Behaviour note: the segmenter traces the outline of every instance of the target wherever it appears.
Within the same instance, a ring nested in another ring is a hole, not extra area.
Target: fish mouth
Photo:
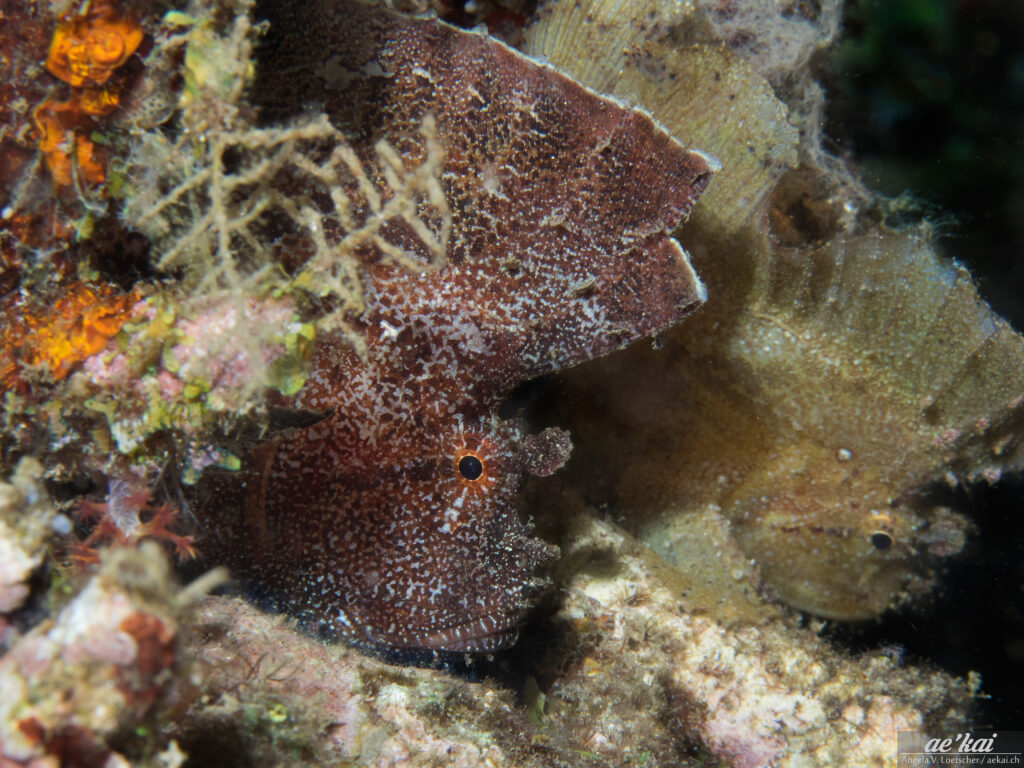
[[[403,637],[376,636],[368,638],[376,645],[397,650],[412,650],[419,649],[431,651],[475,653],[489,653],[511,647],[518,638],[518,630],[515,622],[508,617],[500,615],[488,615],[442,628],[430,627]]]
[[[514,625],[493,629],[487,628],[498,623],[489,617],[484,617],[473,621],[447,628],[424,637],[425,646],[435,650],[486,653],[501,650],[512,646],[518,638],[518,629]]]

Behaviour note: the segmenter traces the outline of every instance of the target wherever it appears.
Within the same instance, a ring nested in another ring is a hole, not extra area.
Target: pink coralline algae
[[[609,352],[679,321],[701,303],[705,292],[679,245],[669,236],[707,185],[712,171],[705,156],[685,150],[645,114],[604,98],[480,33],[465,32],[435,21],[394,16],[350,2],[319,10],[282,5],[271,12],[265,71],[256,77],[266,116],[287,117],[297,98],[320,103],[368,162],[378,141],[385,138],[407,164],[416,162],[416,128],[432,116],[447,155],[441,180],[453,219],[444,268],[413,273],[366,246],[366,309],[357,322],[364,352],[329,334],[319,337],[311,374],[296,398],[283,404],[302,412],[296,425],[249,451],[239,472],[208,473],[197,489],[196,510],[208,533],[199,547],[214,552],[319,631],[376,650],[490,651],[512,643],[533,588],[535,567],[550,557],[553,548],[532,537],[510,503],[522,471],[549,474],[565,463],[570,447],[567,433],[553,428],[527,438],[518,419],[499,419],[498,408],[517,384]],[[397,221],[384,226],[387,239],[412,258],[429,259],[412,229]]]
[[[33,572],[43,564],[46,540],[55,514],[40,480],[43,472],[42,466],[33,458],[24,458],[19,463],[14,474],[7,482],[0,480],[0,643],[4,638],[6,624],[2,614],[12,612],[21,606],[29,594],[29,581]]]
[[[178,604],[170,580],[169,568],[155,544],[139,549],[109,549],[99,571],[80,592],[52,621],[44,622],[16,642],[0,659],[0,766],[27,766],[34,768],[57,765],[81,768],[98,765],[117,766],[129,763],[106,743],[124,722],[144,718],[172,680],[176,653]]]

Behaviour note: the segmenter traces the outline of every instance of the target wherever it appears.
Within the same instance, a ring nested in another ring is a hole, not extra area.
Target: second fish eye
[[[893,541],[892,536],[886,532],[882,531],[876,531],[870,535],[870,541],[875,548],[881,551],[885,551],[891,548]]]

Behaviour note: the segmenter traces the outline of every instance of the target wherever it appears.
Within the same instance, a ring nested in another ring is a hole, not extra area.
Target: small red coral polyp
[[[192,535],[177,534],[173,528],[180,524],[182,517],[178,509],[166,503],[154,504],[149,491],[130,482],[113,480],[111,484],[110,501],[106,503],[80,501],[76,516],[80,521],[94,524],[92,530],[85,540],[69,543],[68,550],[71,560],[83,566],[99,563],[99,549],[103,546],[113,544],[133,546],[143,539],[150,539],[166,543],[168,548],[180,562],[196,556]]]

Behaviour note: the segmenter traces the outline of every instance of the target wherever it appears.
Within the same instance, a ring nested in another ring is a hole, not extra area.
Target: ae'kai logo
[[[924,748],[925,752],[930,754],[939,753],[969,753],[973,754],[984,753],[991,753],[994,748],[994,743],[999,733],[993,733],[987,738],[972,738],[970,733],[959,733],[953,738],[947,738],[943,739],[933,738],[927,741]]]
[[[1014,731],[1007,732],[983,731],[957,733],[951,737],[932,737],[920,732],[902,731],[897,734],[898,762],[899,766],[954,766],[958,768],[969,766],[1021,766],[1024,755],[1024,732]]]

